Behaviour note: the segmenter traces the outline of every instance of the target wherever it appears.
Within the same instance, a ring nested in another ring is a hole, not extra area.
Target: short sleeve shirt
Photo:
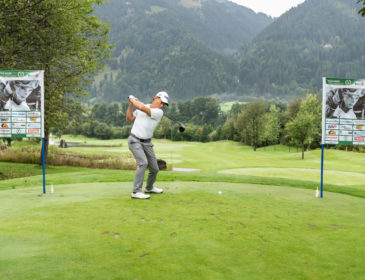
[[[150,116],[144,112],[139,110],[134,111],[133,115],[136,117],[131,132],[133,134],[137,137],[143,139],[149,139],[153,137],[153,133],[156,127],[159,123],[161,120],[163,116],[163,112],[161,109],[155,108],[150,108],[150,103],[149,105],[148,103],[147,107],[149,107],[151,111],[151,116]]]

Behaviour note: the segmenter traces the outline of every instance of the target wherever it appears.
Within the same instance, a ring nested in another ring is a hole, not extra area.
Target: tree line
[[[154,137],[169,139],[176,141],[197,141],[204,142],[224,140],[230,140],[240,142],[250,146],[255,150],[260,147],[279,144],[287,145],[301,148],[303,159],[305,149],[319,147],[321,139],[321,117],[322,107],[321,93],[311,92],[304,97],[295,99],[288,104],[267,102],[259,99],[246,103],[234,103],[228,112],[223,112],[217,100],[211,97],[197,97],[191,100],[176,102],[167,107],[164,113],[164,117],[155,131]],[[107,104],[103,103],[95,104],[69,119],[69,124],[65,130],[54,130],[56,134],[78,134],[102,139],[125,138],[129,136],[131,127],[125,120],[126,111],[128,107],[128,102]],[[175,122],[177,120],[186,126],[184,134],[178,131],[179,124]]]

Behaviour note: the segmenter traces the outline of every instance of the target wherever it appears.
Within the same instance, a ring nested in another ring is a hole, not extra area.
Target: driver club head
[[[185,127],[182,123],[181,125],[180,123],[179,130],[181,133],[185,131]]]

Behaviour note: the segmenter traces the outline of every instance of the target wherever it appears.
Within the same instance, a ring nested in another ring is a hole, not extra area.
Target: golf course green
[[[156,156],[165,160],[174,168],[190,168],[199,170],[191,172],[160,171],[157,185],[166,191],[161,195],[154,195],[148,200],[132,200],[130,194],[134,171],[61,166],[46,166],[47,194],[42,194],[42,171],[39,165],[0,162],[0,171],[10,178],[0,181],[0,279],[238,279],[364,279],[365,246],[363,239],[365,232],[365,180],[365,154],[333,150],[325,150],[325,173],[324,198],[315,198],[315,191],[320,183],[320,149],[306,152],[305,159],[301,161],[301,153],[283,146],[261,148],[255,152],[249,147],[229,141],[206,143],[173,142],[155,139]],[[129,153],[126,140],[99,141],[101,140],[68,137],[68,140],[91,144],[103,143],[106,147],[75,147],[66,150],[84,153],[113,153],[121,156]],[[54,192],[49,191],[52,183]]]

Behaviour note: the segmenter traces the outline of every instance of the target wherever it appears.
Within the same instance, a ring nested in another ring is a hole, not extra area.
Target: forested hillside
[[[158,90],[168,90],[172,100],[182,100],[191,99],[197,96],[219,96],[222,101],[228,96],[232,99],[247,101],[257,97],[263,97],[269,100],[288,100],[310,89],[320,90],[322,76],[337,77],[365,78],[365,19],[357,13],[361,7],[356,0],[308,0],[274,20],[262,14],[256,14],[251,10],[224,0],[133,0],[112,0],[97,10],[104,20],[109,20],[111,25],[110,37],[115,46],[112,59],[102,75],[98,77],[90,91],[91,102],[109,102],[125,100],[129,94],[137,95],[144,101],[149,101]]]
[[[110,39],[115,46],[113,54],[114,59],[110,62],[103,75],[97,78],[91,91],[91,97],[95,102],[106,101],[118,101],[126,98],[130,93],[148,99],[159,90],[164,89],[168,91],[173,99],[187,99],[197,96],[237,92],[238,83],[238,66],[236,58],[223,54],[232,54],[248,43],[266,26],[274,20],[262,14],[256,14],[251,10],[228,1],[216,0],[153,0],[149,1],[141,0],[110,0],[108,4],[103,5],[97,9],[97,13],[101,15],[103,20],[108,20],[111,25]]]
[[[322,85],[321,77],[325,76],[329,77],[360,78],[365,78],[365,19],[357,14],[361,6],[357,5],[355,0],[307,0],[306,2],[291,10],[278,19],[257,36],[251,46],[243,52],[243,58],[240,64],[240,82],[245,85],[247,92],[259,95],[289,97],[299,93],[303,89],[313,88],[320,89]]]

